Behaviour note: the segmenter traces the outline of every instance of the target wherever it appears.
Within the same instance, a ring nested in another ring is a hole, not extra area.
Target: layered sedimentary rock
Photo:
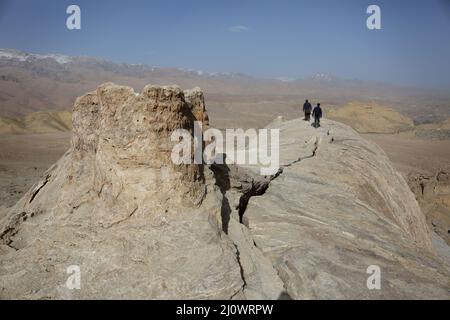
[[[71,148],[0,222],[0,297],[27,299],[135,298],[140,299],[178,299],[389,298],[449,298],[449,273],[434,252],[429,231],[415,199],[403,178],[394,170],[381,150],[363,139],[349,127],[332,121],[324,121],[322,129],[315,129],[302,120],[285,121],[278,119],[270,128],[280,128],[280,154],[282,166],[274,176],[261,176],[258,166],[174,164],[170,158],[174,143],[170,134],[176,129],[184,129],[192,134],[195,122],[202,122],[205,129],[209,124],[202,92],[198,89],[183,91],[179,88],[147,86],[138,94],[128,87],[106,84],[76,100],[73,112],[73,135]],[[366,268],[376,265],[381,269],[381,290],[368,290]],[[71,266],[80,267],[80,289],[67,286]]]

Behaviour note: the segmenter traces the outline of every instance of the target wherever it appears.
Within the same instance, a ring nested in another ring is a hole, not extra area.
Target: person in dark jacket
[[[320,119],[321,119],[323,114],[322,111],[321,107],[319,102],[316,107],[314,109],[312,114],[314,118],[314,127],[316,128],[320,127]]]
[[[303,110],[305,115],[305,119],[303,120],[307,121],[310,121],[311,112],[312,110],[312,105],[308,102],[310,101],[306,100],[303,106]]]

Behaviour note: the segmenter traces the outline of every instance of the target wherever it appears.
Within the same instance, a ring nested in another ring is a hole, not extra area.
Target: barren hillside
[[[216,127],[262,127],[278,115],[291,119],[299,117],[301,107],[305,99],[321,103],[325,108],[343,105],[352,101],[374,102],[383,105],[389,105],[412,119],[417,123],[442,121],[450,116],[450,97],[448,93],[406,88],[374,82],[313,76],[305,79],[287,81],[268,79],[259,79],[240,74],[218,73],[208,73],[190,70],[115,63],[99,59],[84,57],[70,57],[54,55],[36,55],[13,50],[1,49],[0,54],[0,116],[16,117],[39,111],[70,110],[75,98],[104,82],[110,81],[125,84],[140,90],[148,83],[157,84],[177,83],[183,87],[201,87],[205,93],[211,117]]]

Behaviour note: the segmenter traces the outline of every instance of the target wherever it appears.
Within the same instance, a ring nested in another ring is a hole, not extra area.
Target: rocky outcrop
[[[434,252],[426,222],[404,179],[393,169],[384,153],[345,125],[325,120],[321,129],[315,129],[302,120],[285,121],[279,119],[270,125],[281,130],[280,142],[281,168],[274,176],[260,176],[259,166],[213,165],[175,165],[171,160],[171,151],[175,143],[170,138],[172,130],[184,128],[192,134],[195,120],[209,126],[202,92],[198,89],[183,92],[180,88],[147,86],[138,94],[128,87],[106,84],[76,100],[73,115],[73,135],[71,148],[19,202],[0,223],[0,297],[27,299],[82,299],[105,298],[168,299],[208,299],[417,298],[448,298],[449,274]],[[369,290],[366,285],[369,275],[365,272],[371,264],[381,268],[381,290]],[[81,289],[72,290],[66,286],[69,266],[80,267]]]
[[[435,175],[431,175],[418,173],[411,173],[408,177],[408,182],[417,199],[426,218],[429,227],[450,246],[450,173],[446,170],[439,170]]]
[[[281,130],[280,149],[282,168],[277,176],[273,178],[263,196],[256,196],[249,199],[243,218],[244,222],[248,226],[255,244],[272,263],[290,296],[296,299],[333,299],[440,298],[449,298],[449,274],[442,262],[433,252],[430,234],[418,205],[402,176],[394,170],[384,152],[375,145],[364,140],[348,127],[339,123],[325,120],[322,128],[315,130],[308,122],[294,120],[274,125]],[[367,270],[373,264],[381,269],[381,290],[368,290],[366,283],[368,277]]]
[[[83,298],[206,299],[240,297],[244,284],[235,246],[221,231],[221,193],[215,191],[212,173],[200,165],[173,165],[170,156],[173,144],[170,140],[170,133],[177,128],[192,129],[197,109],[205,111],[201,92],[197,90],[185,93],[177,87],[145,87],[139,95],[130,88],[106,84],[77,100],[74,107],[72,148],[47,173],[45,179],[40,182],[15,206],[1,225],[0,294],[2,298],[48,299],[59,298]],[[81,273],[81,290],[69,290],[65,285],[68,275],[65,270],[72,265],[79,265]]]

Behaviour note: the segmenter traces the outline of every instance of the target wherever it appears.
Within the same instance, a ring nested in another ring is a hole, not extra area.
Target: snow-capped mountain
[[[37,54],[25,53],[17,50],[11,49],[0,49],[0,59],[16,60],[22,62],[31,60],[54,59],[57,63],[61,64],[65,64],[71,62],[72,58],[64,55],[50,54],[41,55],[43,54]]]
[[[335,76],[325,73],[316,73],[316,74],[309,76],[308,79],[310,80],[324,82],[328,82],[335,81],[337,78]]]
[[[411,105],[428,105],[432,100],[436,106],[443,101],[433,92],[427,92],[413,88],[406,88],[369,81],[340,79],[326,73],[318,73],[307,78],[299,79],[284,77],[276,79],[258,78],[239,73],[210,72],[187,69],[163,67],[153,67],[143,64],[135,64],[117,63],[97,58],[82,56],[68,56],[56,54],[36,54],[7,49],[0,49],[0,115],[11,116],[23,115],[35,110],[62,110],[69,109],[77,97],[105,82],[113,82],[125,85],[129,85],[138,90],[149,84],[176,84],[184,88],[199,86],[206,92],[213,117],[215,111],[222,116],[228,108],[235,107],[234,112],[239,109],[252,114],[270,117],[282,114],[281,110],[287,110],[285,116],[290,112],[297,112],[296,104],[306,98],[317,97],[321,102],[337,105],[350,101],[377,101],[382,104],[394,105],[405,110],[411,110]],[[413,117],[419,114],[418,119],[431,112],[426,108],[416,108]],[[271,103],[259,103],[262,97]],[[443,95],[444,103],[447,103],[447,95]],[[442,116],[443,111],[439,111],[436,117]],[[235,101],[246,101],[239,104]],[[240,95],[242,100],[236,99]],[[402,106],[398,101],[403,101]]]
[[[151,66],[144,64],[115,63],[102,59],[87,57],[73,57],[65,55],[55,54],[40,54],[28,53],[13,49],[0,49],[0,61],[5,60],[20,62],[35,62],[40,60],[51,59],[61,65],[65,65],[71,63],[88,64],[92,67],[95,65],[105,68],[117,69],[119,67],[130,70],[141,71],[146,71],[171,70],[183,73],[189,75],[193,75],[205,78],[212,78],[247,79],[253,77],[237,72],[209,72],[187,68],[167,68],[156,66]],[[325,73],[318,73],[307,78],[309,80],[324,82],[330,82],[337,79],[333,76]],[[284,77],[280,77],[271,80],[277,80],[283,82],[291,82],[299,80],[298,78]]]

